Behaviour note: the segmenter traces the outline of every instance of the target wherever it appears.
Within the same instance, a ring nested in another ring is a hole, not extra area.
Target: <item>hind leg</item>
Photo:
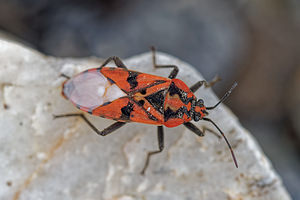
[[[72,114],[55,115],[54,114],[54,119],[58,118],[71,117],[79,117],[83,119],[98,135],[105,136],[111,133],[120,128],[127,123],[123,122],[116,122],[108,127],[101,131],[94,126],[84,115],[85,114],[77,113],[70,113]]]

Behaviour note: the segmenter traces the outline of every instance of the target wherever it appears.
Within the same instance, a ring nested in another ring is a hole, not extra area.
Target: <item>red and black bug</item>
[[[203,120],[210,122],[217,128],[225,140],[231,152],[236,167],[238,167],[236,159],[232,149],[227,139],[224,134],[216,124],[210,119],[206,117],[208,113],[207,111],[215,108],[228,97],[237,84],[235,83],[226,93],[217,104],[211,107],[205,107],[203,99],[197,99],[193,93],[203,85],[209,86],[212,84],[205,81],[199,81],[189,88],[183,81],[175,78],[179,71],[177,66],[173,65],[156,65],[155,51],[152,47],[153,57],[153,63],[155,68],[173,68],[168,78],[161,77],[153,75],[130,70],[126,67],[118,57],[110,57],[98,68],[90,69],[80,73],[72,78],[68,78],[63,84],[63,88],[62,92],[63,96],[72,102],[79,109],[93,115],[111,119],[118,121],[100,132],[82,113],[74,114],[55,115],[55,118],[76,116],[80,117],[98,134],[104,136],[116,130],[129,122],[136,122],[148,124],[152,124],[157,126],[158,145],[159,149],[148,153],[142,173],[144,173],[148,165],[151,156],[160,152],[164,149],[164,138],[163,125],[167,127],[175,127],[182,124],[199,136],[204,136],[204,132],[191,123],[192,120],[196,121]],[[114,61],[117,67],[105,67],[110,61]]]

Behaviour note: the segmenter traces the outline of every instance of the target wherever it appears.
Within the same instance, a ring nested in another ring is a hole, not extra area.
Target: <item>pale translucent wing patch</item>
[[[116,84],[112,84],[108,81],[106,77],[102,75],[99,71],[95,69],[96,70],[90,70],[83,72],[68,80],[64,85],[63,92],[66,97],[75,104],[86,109],[93,109],[107,102],[110,102],[121,97],[126,96],[126,95]]]

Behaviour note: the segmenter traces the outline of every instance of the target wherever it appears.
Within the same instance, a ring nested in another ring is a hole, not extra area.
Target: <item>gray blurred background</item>
[[[226,103],[240,119],[243,125],[254,134],[264,151],[271,160],[274,166],[281,176],[285,185],[294,199],[300,199],[300,53],[300,0],[194,0],[147,0],[51,0],[0,0],[0,28],[5,35],[20,41],[46,54],[63,57],[97,56],[104,58],[114,55],[126,58],[149,50],[149,46],[154,45],[161,51],[171,54],[195,66],[204,76],[208,81],[218,74],[224,80],[213,87],[220,97],[235,80],[240,84]]]

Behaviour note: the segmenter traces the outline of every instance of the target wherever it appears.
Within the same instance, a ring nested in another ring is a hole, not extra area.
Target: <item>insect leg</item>
[[[68,76],[62,73],[61,72],[60,76],[66,78],[66,79],[70,79],[71,77]]]
[[[187,128],[199,136],[202,137],[204,136],[204,132],[202,131],[197,127],[193,124],[189,122],[184,123],[184,127],[185,125],[186,127]]]
[[[100,67],[100,69],[105,66],[111,61],[113,60],[115,64],[117,67],[127,69],[127,68],[124,63],[123,63],[119,57],[113,56],[111,57],[110,57],[104,61],[104,62]]]
[[[99,133],[98,132],[96,133],[102,136],[105,136],[120,128],[127,123],[123,122],[116,122],[114,123],[103,130]]]
[[[202,131],[204,135],[206,131],[208,131],[213,134],[218,138],[221,139],[222,137],[215,131],[205,126],[202,126]]]
[[[163,128],[162,126],[158,126],[157,129],[158,144],[159,150],[155,151],[148,152],[145,164],[143,170],[141,172],[142,175],[144,175],[147,168],[149,164],[150,158],[152,155],[162,152],[162,151],[164,148],[164,135]]]
[[[178,67],[174,65],[157,65],[156,63],[155,48],[153,47],[151,47],[152,55],[153,64],[154,68],[173,68],[173,69],[168,77],[168,78],[173,79],[176,77],[179,71]]]
[[[205,87],[206,88],[212,87],[215,83],[219,82],[222,79],[218,76],[216,76],[212,81],[208,82],[204,80],[196,82],[195,84],[190,87],[190,89],[192,92],[196,92],[203,84]]]
[[[201,130],[196,126],[193,124],[189,122],[184,123],[184,125],[190,130],[196,134],[201,137],[205,136],[205,132],[208,131],[212,133],[217,137],[220,139],[221,139],[221,136],[216,132],[209,128],[208,128],[205,126],[202,127],[202,130]]]
[[[80,117],[95,131],[98,135],[105,136],[121,127],[127,123],[123,122],[116,122],[108,127],[101,131],[96,128],[85,116],[84,114],[78,113],[70,113],[72,114],[55,115],[54,116],[55,120],[56,118],[71,117]]]

